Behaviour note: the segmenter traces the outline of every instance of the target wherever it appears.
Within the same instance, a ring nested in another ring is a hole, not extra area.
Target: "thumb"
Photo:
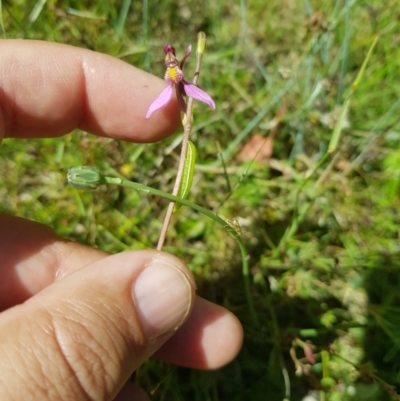
[[[62,399],[85,400],[112,400],[136,368],[161,346],[182,324],[188,316],[193,305],[195,285],[191,274],[179,260],[169,254],[153,251],[133,251],[106,257],[71,274],[51,285],[26,302],[0,314],[0,399],[30,399],[51,400]]]

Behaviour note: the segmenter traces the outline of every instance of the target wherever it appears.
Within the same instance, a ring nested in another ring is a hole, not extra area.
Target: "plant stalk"
[[[104,176],[104,182],[107,184],[112,184],[122,186],[165,198],[169,200],[174,204],[178,202],[191,208],[203,214],[222,226],[223,229],[230,234],[237,243],[240,249],[242,262],[242,272],[244,279],[244,286],[247,303],[248,303],[249,311],[255,327],[259,327],[260,326],[258,317],[254,307],[253,299],[251,294],[250,271],[248,261],[248,254],[244,243],[240,235],[223,219],[209,210],[187,200],[165,192],[141,184],[117,177]]]
[[[176,196],[178,193],[181,185],[185,163],[193,122],[193,98],[188,97],[186,112],[183,117],[184,129],[181,151],[177,174],[173,190],[172,195]],[[160,234],[157,246],[157,250],[161,251],[164,244],[174,208],[176,202],[171,201],[168,206],[168,207]],[[205,34],[201,31],[198,36],[199,40],[203,40],[203,48],[199,50],[199,43],[197,49],[197,59],[195,72],[193,80],[193,84],[197,85],[200,73],[202,58],[204,53],[205,39]]]

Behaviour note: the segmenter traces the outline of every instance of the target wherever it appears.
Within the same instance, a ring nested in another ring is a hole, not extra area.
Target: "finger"
[[[0,259],[2,263],[0,267],[0,274],[3,279],[0,282],[0,311],[23,302],[54,282],[89,264],[104,258],[106,254],[100,251],[72,242],[62,240],[47,226],[11,216],[0,214]],[[182,328],[163,347],[157,355],[158,358],[177,364],[200,369],[216,368],[229,362],[234,358],[240,347],[243,335],[241,326],[236,317],[227,310],[197,297],[192,314]]]
[[[0,140],[4,137],[53,137],[63,135],[77,127],[98,135],[138,142],[150,142],[158,140],[175,131],[180,125],[179,112],[175,96],[167,106],[156,113],[149,120],[145,120],[146,111],[151,103],[167,85],[162,80],[113,57],[87,50],[64,45],[38,41],[12,40],[0,40],[0,52],[2,60],[0,67]]]
[[[105,257],[105,253],[73,242],[60,239],[52,229],[45,225],[5,214],[0,214],[0,277],[0,311],[21,303],[59,279],[76,270]]]
[[[67,399],[81,400],[92,399],[113,400],[133,371],[170,337],[189,315],[193,304],[195,283],[187,268],[173,256],[155,251],[132,251],[106,257],[73,273],[43,290],[23,304],[7,310],[0,315],[0,393],[3,399],[27,399],[33,394],[40,400]]]
[[[200,297],[197,296],[193,310],[185,324],[156,352],[154,356],[167,362],[196,369],[214,369],[219,368],[233,360],[240,350],[243,340],[243,329],[237,317],[225,309]]]

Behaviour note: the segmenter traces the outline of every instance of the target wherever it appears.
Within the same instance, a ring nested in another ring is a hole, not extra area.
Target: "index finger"
[[[175,131],[180,125],[178,108],[175,96],[167,106],[156,113],[149,120],[145,119],[146,111],[150,104],[167,85],[163,80],[110,56],[70,46],[46,42],[18,40],[0,40],[0,140],[4,137],[58,137],[78,128],[97,135],[139,142],[152,142],[165,137]]]

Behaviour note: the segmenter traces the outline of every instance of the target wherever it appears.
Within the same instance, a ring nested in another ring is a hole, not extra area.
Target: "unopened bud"
[[[76,188],[81,189],[95,189],[102,184],[106,182],[103,176],[97,168],[85,166],[80,166],[78,167],[73,167],[68,170],[67,178],[68,184]]]
[[[166,54],[171,53],[176,56],[175,49],[172,45],[168,44],[167,43],[164,47],[164,53]]]
[[[203,32],[199,32],[198,35],[197,49],[197,53],[203,55],[205,51],[206,41],[206,34]]]
[[[185,127],[187,122],[187,114],[185,112],[181,112],[180,117],[181,115],[181,118],[182,126]]]

